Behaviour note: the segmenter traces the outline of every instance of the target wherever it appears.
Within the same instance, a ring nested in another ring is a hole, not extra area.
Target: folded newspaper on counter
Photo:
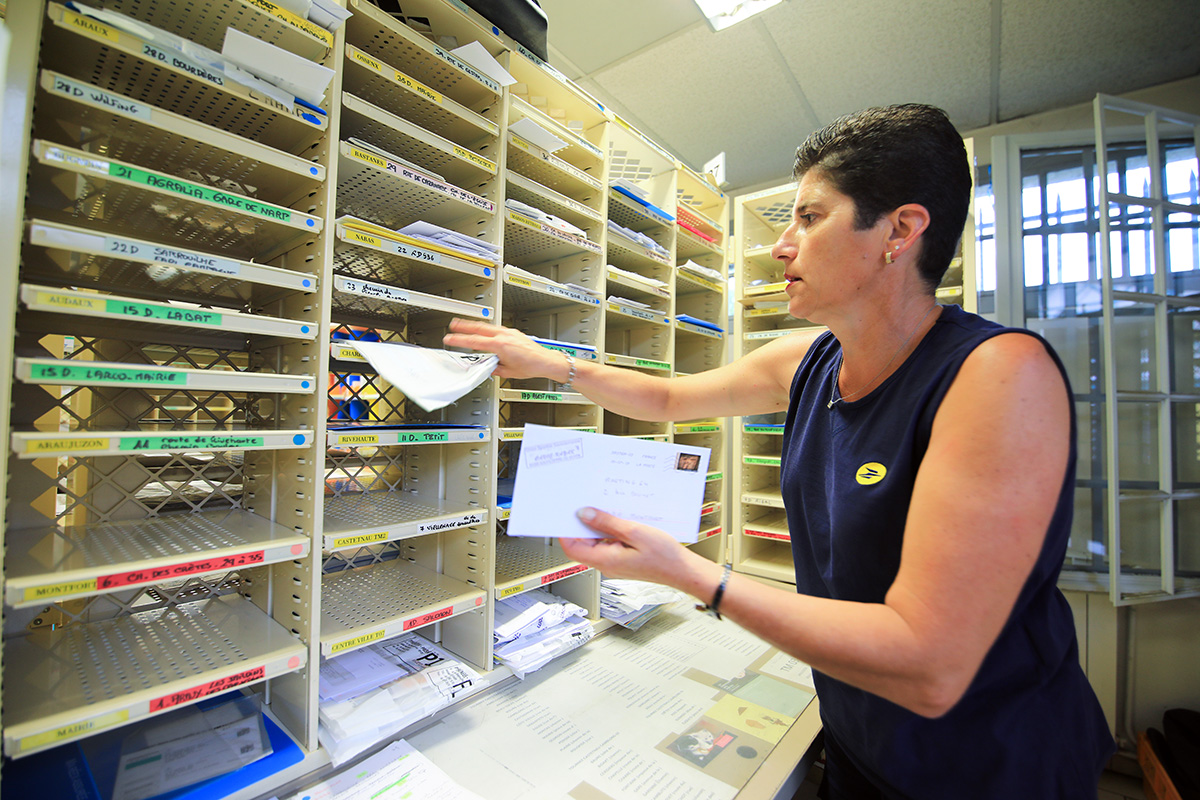
[[[420,635],[411,632],[325,661],[321,664],[318,737],[336,766],[345,763],[374,744],[487,685],[487,678]],[[359,679],[345,677],[347,672],[360,672]],[[350,695],[352,683],[357,683],[358,692]]]
[[[687,598],[683,593],[669,587],[654,583],[641,581],[614,579],[602,579],[601,584],[600,604],[602,616],[615,622],[621,626],[635,630],[639,628],[667,605]]]

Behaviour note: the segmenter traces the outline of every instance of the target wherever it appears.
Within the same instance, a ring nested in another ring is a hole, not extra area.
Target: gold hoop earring
[[[891,251],[885,251],[884,257],[885,263],[889,265],[893,263],[894,259],[893,260],[893,255]]]

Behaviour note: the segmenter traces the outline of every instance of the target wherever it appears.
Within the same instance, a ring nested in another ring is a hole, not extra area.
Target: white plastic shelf
[[[784,502],[778,490],[771,491],[765,490],[743,491],[740,498],[741,503],[748,505],[754,505],[775,508],[784,508]]]
[[[25,755],[239,687],[244,687],[300,669],[306,662],[307,646],[249,601],[234,595],[199,602],[10,638],[5,642],[4,749],[9,756]]]
[[[583,394],[576,392],[561,392],[537,390],[513,389],[499,389],[499,400],[503,402],[559,403],[566,404],[583,404],[592,405],[592,401],[588,400]]]
[[[370,48],[372,53],[391,64],[403,64],[410,75],[432,89],[451,96],[459,102],[471,107],[497,101],[503,89],[497,82],[451,52],[444,49],[371,3],[361,0],[349,0],[348,8],[354,14],[346,23],[347,41]]]
[[[192,577],[219,574],[305,557],[310,549],[309,537],[245,510],[218,510],[109,523],[68,526],[43,530],[10,532],[6,558],[5,602],[14,607],[25,607],[124,590],[131,587]]]
[[[400,229],[410,222],[420,220],[441,226],[452,227],[466,216],[482,214],[491,215],[497,210],[493,202],[444,181],[437,180],[406,166],[342,141],[339,145],[338,206],[340,213],[361,217],[389,228]]]
[[[510,170],[505,175],[508,197],[538,208],[585,229],[590,226],[599,227],[603,221],[600,211],[582,202],[543,185],[532,179]],[[593,203],[595,198],[588,197]],[[588,193],[582,193],[586,198]]]
[[[105,386],[150,389],[203,390],[237,392],[312,394],[316,388],[313,375],[302,375],[194,369],[116,362],[76,361],[47,358],[16,358],[15,375],[18,380],[32,384],[82,386]]]
[[[335,655],[466,613],[483,606],[486,599],[486,591],[401,559],[396,559],[366,567],[327,574],[322,577],[322,616],[320,632],[320,648],[322,656]]]
[[[710,237],[719,249],[724,235],[724,229],[721,224],[697,209],[681,204],[676,207],[677,222],[689,226],[704,235]]]
[[[500,599],[545,586],[559,580],[588,571],[590,567],[568,559],[559,545],[541,538],[497,536],[494,598]]]
[[[790,542],[790,535],[786,515],[781,512],[773,512],[753,521],[746,522],[743,526],[742,534],[754,538],[786,542]]]
[[[670,324],[665,312],[661,312],[654,309],[646,309],[606,300],[606,310],[609,315],[609,328],[625,328],[636,325],[647,324],[666,326]]]
[[[468,145],[485,135],[495,136],[499,134],[499,127],[496,122],[470,109],[441,92],[435,90],[381,59],[351,44],[347,44],[343,82],[343,88],[356,96],[419,125],[426,130],[462,145]]]
[[[641,204],[614,188],[610,188],[608,195],[608,218],[629,229],[641,232],[649,230],[669,229],[674,220]]]
[[[20,284],[19,294],[22,304],[30,310],[86,316],[122,322],[139,323],[151,328],[185,327],[211,331],[233,331],[245,334],[312,340],[316,334],[315,326],[306,322],[229,311],[221,308],[189,306],[144,300],[139,298],[27,284]]]
[[[395,115],[346,91],[342,96],[342,107],[340,135],[346,139],[353,138],[365,141],[404,158],[444,177],[452,183],[472,184],[497,174],[498,168],[494,161],[470,149],[461,146],[410,121]]]
[[[466,443],[483,443],[491,440],[491,430],[468,427],[429,427],[407,428],[385,425],[372,426],[368,424],[345,429],[336,429],[331,426],[327,433],[327,443],[329,447],[347,448],[412,445]]]
[[[589,189],[598,193],[603,191],[601,180],[587,171],[532,143],[515,133],[508,132],[508,169],[568,196],[574,196],[582,189]]]
[[[682,227],[678,227],[676,233],[676,259],[693,259],[708,256],[724,257],[724,251],[720,244],[705,239]]]
[[[39,140],[33,144],[33,153],[44,174],[31,183],[29,206],[60,216],[59,222],[88,222],[102,226],[107,234],[135,237],[150,235],[186,246],[197,243],[237,259],[269,259],[316,236],[322,230],[322,218],[226,191],[217,190],[167,174],[108,159],[83,151]],[[70,192],[63,194],[62,173],[72,175]]]
[[[611,365],[662,372],[670,372],[672,367],[669,362],[623,354],[607,353],[604,359],[604,363]]]
[[[629,271],[637,272],[639,267],[668,265],[668,258],[667,254],[654,251],[623,234],[610,228],[607,232],[608,254],[611,262]]]
[[[290,203],[325,180],[325,166],[204,123],[49,70],[42,70],[38,81],[41,89],[34,119],[35,135],[42,139],[65,139],[76,126],[87,128],[90,151],[102,148],[107,157],[143,165],[151,165],[190,175],[220,175],[224,185],[242,187],[242,193],[283,204]]]
[[[152,42],[76,14],[57,2],[47,4],[49,22],[43,33],[42,66],[75,77],[87,75],[101,88],[185,116],[250,140],[291,153],[301,153],[324,136],[328,129],[328,118],[297,105],[290,107],[253,91],[188,58],[164,52]]]
[[[333,46],[334,36],[330,31],[271,2],[262,0],[209,0],[197,7],[188,7],[188,14],[181,14],[177,4],[171,0],[104,0],[104,8],[135,16],[141,20],[177,35],[190,37],[196,43],[218,52],[222,50],[225,28],[230,27],[314,61],[321,61]]]
[[[670,298],[670,286],[661,286],[650,282],[649,278],[640,274],[636,276],[617,271],[610,266],[606,271],[607,280],[609,284],[613,284],[640,294],[647,295],[653,298]]]
[[[319,283],[314,275],[263,265],[189,248],[35,219],[28,225],[28,241],[32,245],[70,253],[67,259],[40,260],[34,255],[27,256],[25,269],[41,276],[53,276],[76,285],[96,285],[101,288],[121,286],[152,296],[170,295],[195,299],[216,298],[245,301],[256,286],[289,292],[313,293]]]
[[[150,429],[131,431],[16,432],[12,434],[12,451],[22,459],[65,456],[76,457],[114,455],[144,455],[204,451],[237,451],[311,448],[314,441],[313,431],[291,430],[276,431],[264,430],[179,431]]]
[[[372,278],[396,285],[444,283],[455,274],[466,276],[473,281],[478,278],[495,280],[497,269],[494,265],[488,265],[377,235],[362,229],[361,222],[352,217],[343,217],[335,222],[336,241],[334,257],[335,271],[368,280]]]
[[[580,162],[598,164],[604,157],[603,151],[581,136],[545,113],[519,95],[509,94],[510,113],[509,126],[523,118],[528,119],[566,143],[568,152],[573,152]]]
[[[548,309],[562,306],[569,303],[595,307],[600,306],[601,298],[533,274],[517,274],[506,270],[503,278],[505,289],[504,306],[506,310],[521,310]]]
[[[494,309],[490,307],[379,283],[336,275],[333,282],[335,308],[345,312],[362,314],[377,318],[392,319],[402,316],[414,309],[442,312],[481,319],[494,319]]]
[[[351,548],[473,526],[486,523],[488,515],[487,510],[442,500],[427,500],[415,495],[408,496],[402,492],[361,492],[325,498],[324,507],[323,546],[326,551]]]

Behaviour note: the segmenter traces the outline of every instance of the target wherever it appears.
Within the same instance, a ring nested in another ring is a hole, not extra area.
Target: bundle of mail
[[[543,589],[537,589],[496,601],[495,609],[494,644],[493,652],[495,659],[511,668],[519,677],[536,670],[555,658],[577,648],[591,639],[594,632],[592,625],[586,618],[587,610]]]
[[[607,223],[609,230],[616,232],[652,251],[662,256],[667,256],[668,252],[663,246],[653,239],[642,233],[630,229],[620,225],[613,220],[609,220]]]
[[[667,605],[686,598],[684,594],[667,586],[643,581],[611,579],[602,579],[601,584],[601,615],[624,627],[636,630],[655,615]]]
[[[508,197],[505,201],[505,206],[561,232],[581,237],[586,238],[586,231],[558,217],[533,206]]]
[[[725,278],[720,271],[705,267],[688,259],[685,263],[678,265],[678,269],[683,271],[692,273],[701,277],[720,282],[724,282]]]
[[[366,749],[455,701],[484,687],[488,679],[420,635],[409,633],[322,661],[319,678],[319,739],[337,766],[344,763]]]

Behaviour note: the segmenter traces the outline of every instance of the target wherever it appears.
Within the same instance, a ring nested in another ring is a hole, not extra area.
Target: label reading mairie
[[[72,364],[34,364],[31,368],[31,377],[33,381],[72,383],[96,383],[116,385],[124,384],[185,386],[188,381],[188,373],[174,372],[152,367],[140,368],[89,366]]]
[[[129,711],[125,709],[100,715],[84,721],[74,723],[41,733],[25,737],[18,741],[18,752],[25,752],[49,744],[61,742],[76,738],[81,735],[125,722],[129,719]]]

